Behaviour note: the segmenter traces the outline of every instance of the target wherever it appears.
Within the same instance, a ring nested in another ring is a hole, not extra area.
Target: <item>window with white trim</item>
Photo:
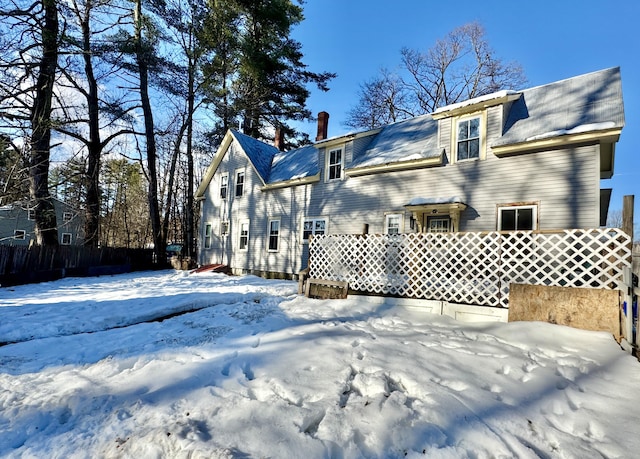
[[[498,218],[497,229],[500,231],[520,231],[537,230],[537,205],[515,205],[513,206],[502,206],[498,207]]]
[[[236,172],[235,193],[235,197],[239,197],[243,196],[244,192],[245,172],[243,171],[238,171]]]
[[[451,231],[451,220],[450,216],[427,216],[426,231],[430,233],[447,233]]]
[[[220,235],[223,236],[223,237],[228,235],[229,231],[229,222],[227,221],[221,221],[220,228]]]
[[[204,243],[203,245],[205,249],[209,249],[211,248],[212,236],[212,225],[211,223],[207,223],[205,224],[204,233]]]
[[[227,173],[220,175],[220,198],[224,200],[225,199],[227,199],[229,182],[229,178]]]
[[[61,244],[64,245],[70,245],[72,241],[72,234],[70,233],[62,233],[61,238]]]
[[[273,252],[277,252],[279,248],[280,224],[280,219],[270,219],[268,225],[269,236],[268,237],[268,251]]]
[[[239,245],[239,250],[244,251],[248,251],[249,236],[249,232],[250,224],[248,220],[240,222]]]
[[[327,156],[326,165],[326,173],[327,181],[337,180],[341,180],[342,176],[344,160],[343,150],[342,148],[339,148],[328,151]]]
[[[326,218],[306,218],[303,222],[303,229],[302,242],[307,243],[311,235],[321,235],[326,233]]]
[[[461,161],[473,159],[479,159],[480,155],[480,133],[481,119],[480,115],[475,117],[459,120],[457,124],[456,153],[456,160]]]
[[[402,232],[401,230],[403,215],[401,214],[387,214],[385,217],[385,234],[398,234]]]
[[[14,239],[19,240],[25,240],[26,238],[26,231],[24,230],[14,230]]]
[[[30,206],[27,211],[27,216],[28,220],[32,220],[31,221],[35,220],[35,208],[31,208]]]
[[[73,217],[73,214],[70,212],[63,212],[63,222],[66,223],[71,221]]]

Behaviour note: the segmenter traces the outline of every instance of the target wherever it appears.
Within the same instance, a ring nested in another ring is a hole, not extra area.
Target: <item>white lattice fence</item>
[[[631,265],[630,237],[619,229],[591,229],[587,230],[568,230],[552,233],[530,232],[499,233],[425,233],[390,235],[316,235],[310,243],[310,277],[349,282],[350,288],[368,292],[470,304],[508,307],[509,283],[602,288],[614,288],[621,284],[623,268]]]

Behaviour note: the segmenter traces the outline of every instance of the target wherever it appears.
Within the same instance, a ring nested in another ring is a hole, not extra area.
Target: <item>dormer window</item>
[[[326,173],[327,181],[337,180],[341,180],[343,178],[342,173],[343,173],[344,157],[342,148],[339,148],[331,150],[327,153],[327,161]]]
[[[480,158],[480,129],[481,119],[479,115],[471,118],[462,119],[458,121],[457,126],[456,153],[456,161],[462,161]]]

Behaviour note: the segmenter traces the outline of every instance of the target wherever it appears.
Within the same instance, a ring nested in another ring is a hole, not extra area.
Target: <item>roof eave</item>
[[[212,179],[222,159],[233,139],[233,135],[229,129],[225,135],[220,145],[217,150],[211,163],[204,173],[203,178],[195,193],[196,200],[200,200],[204,199],[204,194]]]
[[[503,96],[485,100],[475,103],[454,108],[449,110],[444,107],[431,113],[432,118],[435,120],[461,115],[474,112],[505,103],[514,101],[520,98],[521,93],[510,93]]]
[[[567,134],[549,138],[518,142],[504,145],[492,145],[491,150],[497,156],[504,156],[526,152],[526,151],[537,150],[551,149],[574,144],[587,143],[591,142],[596,143],[614,143],[618,141],[623,128],[614,128],[610,129],[572,134]]]
[[[319,182],[320,178],[320,173],[310,176],[277,182],[271,183],[266,184],[261,187],[261,191],[266,191],[283,188],[296,186],[309,184]]]
[[[344,170],[347,176],[352,177],[375,174],[382,173],[408,170],[438,166],[443,165],[443,157],[441,153],[437,157],[398,162],[369,166],[357,167]]]

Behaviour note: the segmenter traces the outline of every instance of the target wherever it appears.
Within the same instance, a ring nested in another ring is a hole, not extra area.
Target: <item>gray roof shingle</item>
[[[583,132],[611,128],[620,128],[624,126],[624,111],[622,99],[620,68],[616,67],[583,75],[522,91],[521,96],[512,106],[506,119],[502,136],[492,146],[501,146],[577,132]]]

